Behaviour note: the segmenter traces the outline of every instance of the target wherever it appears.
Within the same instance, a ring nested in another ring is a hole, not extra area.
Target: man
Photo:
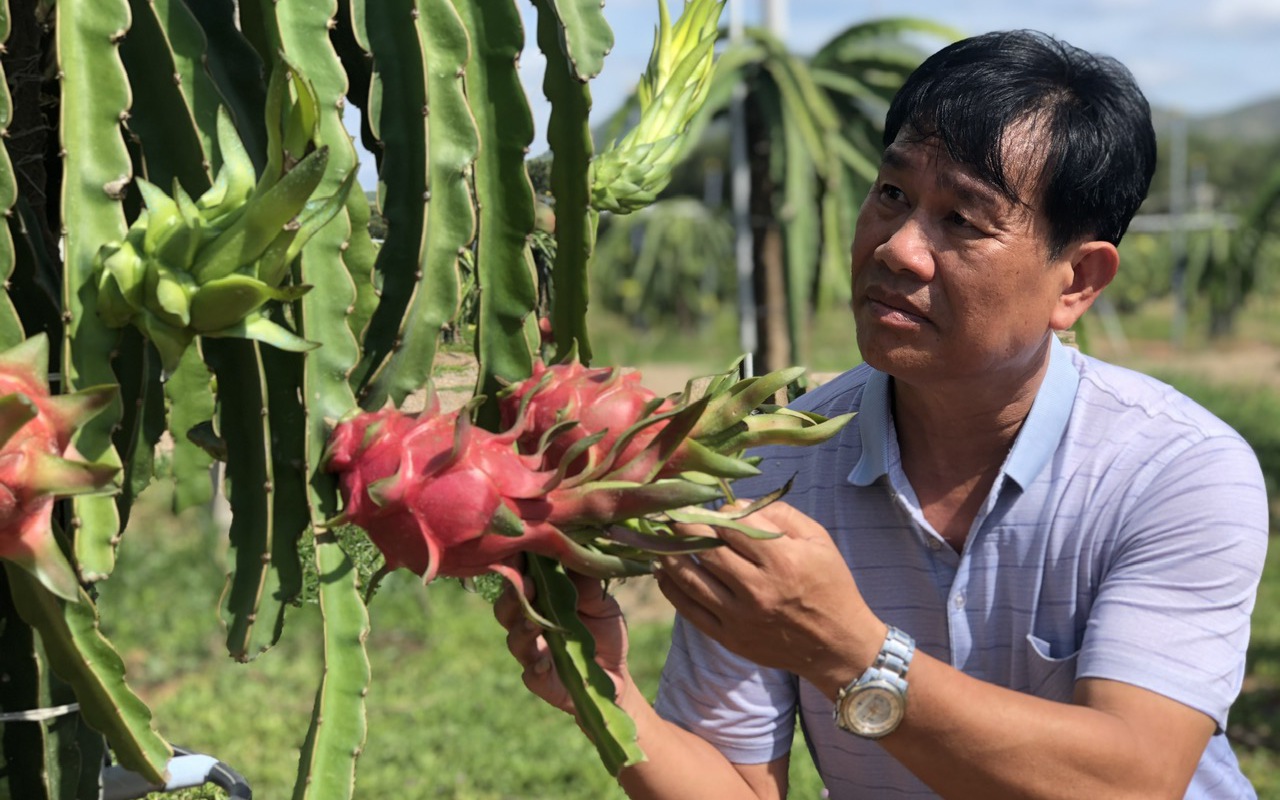
[[[798,406],[829,415],[860,412],[838,437],[819,447],[763,450],[762,476],[737,483],[738,496],[757,496],[796,476],[788,497],[749,519],[782,535],[762,542],[722,530],[726,546],[699,556],[660,559],[657,582],[679,614],[655,712],[625,671],[625,635],[615,605],[583,581],[583,607],[649,759],[619,777],[636,798],[776,798],[785,796],[788,756],[797,715],[832,798],[955,797],[1252,798],[1222,730],[1242,680],[1251,613],[1267,540],[1267,505],[1257,459],[1239,435],[1167,386],[1069,350],[1054,335],[1074,324],[1117,272],[1117,244],[1149,189],[1156,148],[1147,103],[1124,67],[1036,33],[988,34],[951,45],[926,61],[899,91],[888,114],[881,171],[860,211],[852,251],[853,308],[863,364],[799,400]],[[520,622],[510,596],[497,608],[532,691],[568,709],[537,630]]]

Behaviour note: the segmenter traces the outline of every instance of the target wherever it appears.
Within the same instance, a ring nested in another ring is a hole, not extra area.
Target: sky
[[[776,0],[787,7],[786,41],[797,52],[810,53],[852,23],[888,16],[914,16],[944,22],[966,35],[1011,28],[1032,28],[1046,32],[1084,49],[1115,57],[1128,66],[1153,105],[1195,116],[1233,110],[1249,103],[1280,96],[1280,0],[897,0]],[[605,119],[632,90],[647,61],[658,16],[658,0],[605,0],[605,15],[615,33],[615,46],[593,84],[593,122]],[[526,21],[527,48],[519,64],[538,130],[532,153],[545,151],[544,131],[549,108],[539,89],[545,60],[533,43],[535,14],[529,0],[518,0]],[[763,0],[729,0],[741,3],[746,25],[759,24],[763,17]],[[361,184],[368,186],[373,182],[372,159],[362,152]],[[667,0],[674,18],[684,0]]]
[[[788,20],[785,38],[795,52],[809,53],[854,22],[889,16],[915,16],[942,22],[968,35],[1015,27],[1042,30],[1077,46],[1117,58],[1131,69],[1152,104],[1196,115],[1231,110],[1254,101],[1280,96],[1280,0],[897,0],[785,0]],[[602,118],[622,101],[645,68],[657,20],[658,0],[605,0],[605,14],[615,33],[615,47],[592,86],[596,114]],[[536,48],[522,57],[521,67],[540,132],[545,124],[545,103],[538,88],[544,61]],[[742,3],[746,24],[758,24],[763,17],[762,0],[729,0]],[[521,0],[530,33],[534,16],[529,4]],[[674,17],[683,0],[667,0]]]

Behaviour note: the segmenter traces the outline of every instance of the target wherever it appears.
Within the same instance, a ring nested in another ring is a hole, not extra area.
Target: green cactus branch
[[[321,532],[316,537],[315,562],[319,580],[319,600],[324,622],[325,669],[316,698],[311,722],[299,761],[298,779],[295,784],[293,800],[327,800],[351,798],[355,789],[355,762],[364,746],[367,729],[365,699],[370,681],[370,667],[364,644],[370,630],[368,614],[361,596],[357,568],[331,533]]]
[[[614,34],[603,13],[604,4],[594,0],[543,0],[538,3],[540,13],[545,10],[553,12],[558,22],[556,40],[557,49],[561,50],[575,80],[585,83],[602,72],[604,59],[614,46]]]
[[[396,348],[405,314],[419,281],[427,207],[427,138],[425,57],[414,18],[416,11],[414,0],[399,0],[390,3],[352,2],[352,14],[357,18],[356,31],[362,31],[374,64],[364,118],[375,139],[379,157],[378,199],[388,230],[374,266],[380,296],[364,338],[364,354],[351,379],[363,395],[375,373]],[[383,386],[378,405],[388,396]],[[404,113],[411,108],[418,113]]]
[[[551,0],[534,0],[538,12],[537,35],[539,45],[547,58],[542,90],[551,104],[547,136],[553,156],[550,184],[556,204],[556,253],[553,265],[554,302],[551,321],[557,361],[575,350],[583,363],[589,364],[592,354],[586,322],[588,295],[587,267],[594,248],[598,215],[591,207],[591,176],[589,167],[594,149],[589,121],[592,102],[589,86],[572,75],[572,66],[559,46],[561,26]]]
[[[55,33],[61,82],[60,129],[63,153],[62,219],[75,221],[66,226],[63,307],[66,327],[62,360],[65,390],[116,382],[110,364],[118,336],[99,319],[93,277],[96,256],[100,243],[124,239],[125,221],[120,199],[132,173],[131,160],[119,127],[130,106],[129,87],[117,47],[129,24],[129,9],[125,0],[59,0]],[[119,519],[116,503],[111,497],[93,496],[74,499],[73,538],[82,578],[92,581],[106,577],[114,568]],[[79,430],[73,444],[91,461],[116,460],[110,434],[123,413],[118,401]]]
[[[16,177],[7,148],[3,143],[6,136],[0,138],[0,214],[9,217],[17,201],[18,195]],[[10,348],[25,338],[18,313],[7,293],[0,303],[0,350]],[[7,286],[15,268],[16,260],[15,244],[7,224],[0,227],[0,282]],[[3,72],[0,67],[0,132],[7,134],[13,115],[12,101]],[[0,43],[8,41],[11,27],[7,0],[0,0]]]
[[[265,87],[262,80],[263,66],[260,57],[235,23],[238,15],[235,0],[203,0],[184,5],[200,25],[208,45],[204,59],[209,77],[232,115],[248,153],[258,171],[264,169],[267,148],[263,115],[265,103]],[[203,135],[212,134],[216,126],[201,129]],[[215,167],[220,165],[220,156],[213,163]],[[203,120],[203,115],[197,115],[197,120]]]
[[[187,509],[207,504],[212,500],[213,492],[210,469],[214,461],[214,453],[221,449],[225,461],[225,446],[215,442],[212,422],[215,412],[215,400],[212,385],[212,375],[205,363],[198,347],[189,347],[163,386],[168,405],[168,427],[172,434],[172,472],[174,487],[173,512],[177,514]]]
[[[506,0],[456,0],[455,4],[472,41],[472,57],[466,69],[466,88],[482,147],[474,169],[474,189],[479,210],[479,234],[475,264],[481,287],[476,342],[479,371],[477,394],[494,398],[503,380],[514,381],[530,375],[538,334],[533,312],[538,300],[528,240],[534,229],[536,203],[524,161],[533,137],[532,115],[515,65],[524,45],[523,28],[515,4]],[[479,410],[480,425],[493,428],[497,424],[496,403],[488,403]]]
[[[284,596],[279,574],[273,567],[276,514],[275,470],[271,452],[272,428],[266,382],[259,343],[234,339],[206,342],[206,357],[213,365],[219,388],[219,429],[226,443],[229,496],[233,516],[230,533],[233,567],[225,597],[224,617],[227,627],[227,650],[238,661],[249,661],[271,646],[279,635],[286,603],[293,598]]]
[[[161,371],[158,354],[136,330],[130,329],[122,338],[119,354],[114,364],[121,392],[123,415],[114,438],[115,445],[125,469],[120,493],[116,498],[122,527],[127,527],[130,510],[135,499],[151,482],[154,473],[155,447],[166,427],[164,398],[160,378]]]
[[[53,706],[48,672],[39,649],[39,641],[32,628],[17,613],[5,573],[0,569],[0,672],[10,679],[0,682],[0,709],[12,713]],[[29,798],[33,800],[57,800],[62,796],[58,784],[62,765],[56,749],[57,738],[45,723],[7,724],[0,733],[0,757],[6,765],[9,796]],[[68,759],[67,767],[78,768],[75,762]],[[75,701],[73,696],[62,700]]]
[[[6,561],[4,565],[16,607],[25,621],[38,631],[50,664],[61,679],[73,686],[85,720],[108,739],[121,764],[156,784],[164,784],[166,766],[173,751],[152,727],[150,711],[124,682],[124,663],[100,632],[93,602],[82,589],[80,602],[67,602],[56,597],[26,571]]]
[[[402,273],[412,266],[412,274],[393,276],[408,290],[396,301],[389,273],[385,277],[382,303],[375,315],[371,335],[395,324],[393,347],[362,392],[363,407],[376,409],[389,399],[396,405],[427,381],[441,330],[453,319],[459,300],[458,260],[476,236],[469,177],[480,145],[462,83],[470,53],[466,30],[449,2],[433,6],[430,14],[416,13],[407,31],[391,30],[405,27],[402,21],[381,13],[367,22],[376,59],[382,43],[397,45],[407,56],[417,52],[424,74],[413,76],[412,89],[423,93],[412,98],[420,101],[426,124],[426,150],[431,156],[422,182],[413,174],[403,209],[391,205],[392,177],[387,177],[389,245],[396,236],[396,217],[412,215],[415,223],[425,214],[425,239],[413,245],[420,249],[417,259],[403,263]],[[408,58],[393,60],[400,75],[393,84],[389,75],[382,78],[384,108],[388,109],[386,92],[408,82]],[[391,265],[394,254],[384,245],[385,264]],[[413,125],[413,117],[396,108],[396,116],[408,116],[407,124]],[[416,42],[395,41],[416,32]]]
[[[128,124],[130,131],[141,140],[145,153],[142,171],[152,183],[168,188],[176,178],[191,195],[202,193],[211,183],[214,143],[211,136],[217,105],[216,92],[192,94],[190,84],[197,78],[191,67],[203,43],[198,31],[180,25],[180,20],[196,25],[185,13],[177,15],[170,1],[130,0],[131,22],[129,31],[121,43],[120,54],[129,77],[133,98]],[[207,106],[207,99],[213,101],[213,108],[200,108],[200,114],[206,119],[198,120],[191,100],[198,99]],[[209,79],[201,69],[198,74]],[[180,0],[176,5],[186,8]]]

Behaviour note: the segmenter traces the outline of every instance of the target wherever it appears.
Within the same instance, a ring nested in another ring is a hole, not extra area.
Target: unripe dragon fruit
[[[84,462],[69,441],[75,428],[107,406],[117,394],[114,386],[96,387],[72,394],[51,396],[47,384],[48,340],[40,334],[0,354],[0,556],[32,572],[50,591],[73,602],[79,599],[79,583],[75,572],[56,542],[52,525],[52,511],[56,497],[109,490],[118,467]]]
[[[338,520],[362,526],[385,556],[387,569],[406,567],[429,581],[437,576],[467,578],[493,571],[521,583],[512,558],[525,551],[555,558],[573,570],[603,578],[643,574],[655,552],[690,552],[719,545],[717,539],[677,535],[672,523],[701,521],[759,534],[736,521],[781,495],[785,488],[746,507],[720,512],[703,509],[704,504],[729,496],[728,480],[757,471],[741,451],[757,444],[809,444],[831,437],[852,415],[830,419],[766,406],[754,415],[763,400],[796,378],[794,370],[734,383],[726,373],[696,400],[690,391],[663,400],[640,386],[638,374],[590,369],[571,363],[547,367],[538,363],[531,379],[508,388],[501,400],[503,431],[495,434],[473,425],[469,414],[476,404],[444,414],[433,396],[426,410],[413,416],[391,409],[357,415],[336,424],[325,457],[327,469],[338,474],[344,509]]]

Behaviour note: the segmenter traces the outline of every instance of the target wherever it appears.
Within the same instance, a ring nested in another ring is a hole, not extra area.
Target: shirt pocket
[[[1049,642],[1029,633],[1026,637],[1027,647],[1027,674],[1029,693],[1045,699],[1067,703],[1072,702],[1079,654],[1079,650],[1062,657],[1051,656],[1053,649]]]

